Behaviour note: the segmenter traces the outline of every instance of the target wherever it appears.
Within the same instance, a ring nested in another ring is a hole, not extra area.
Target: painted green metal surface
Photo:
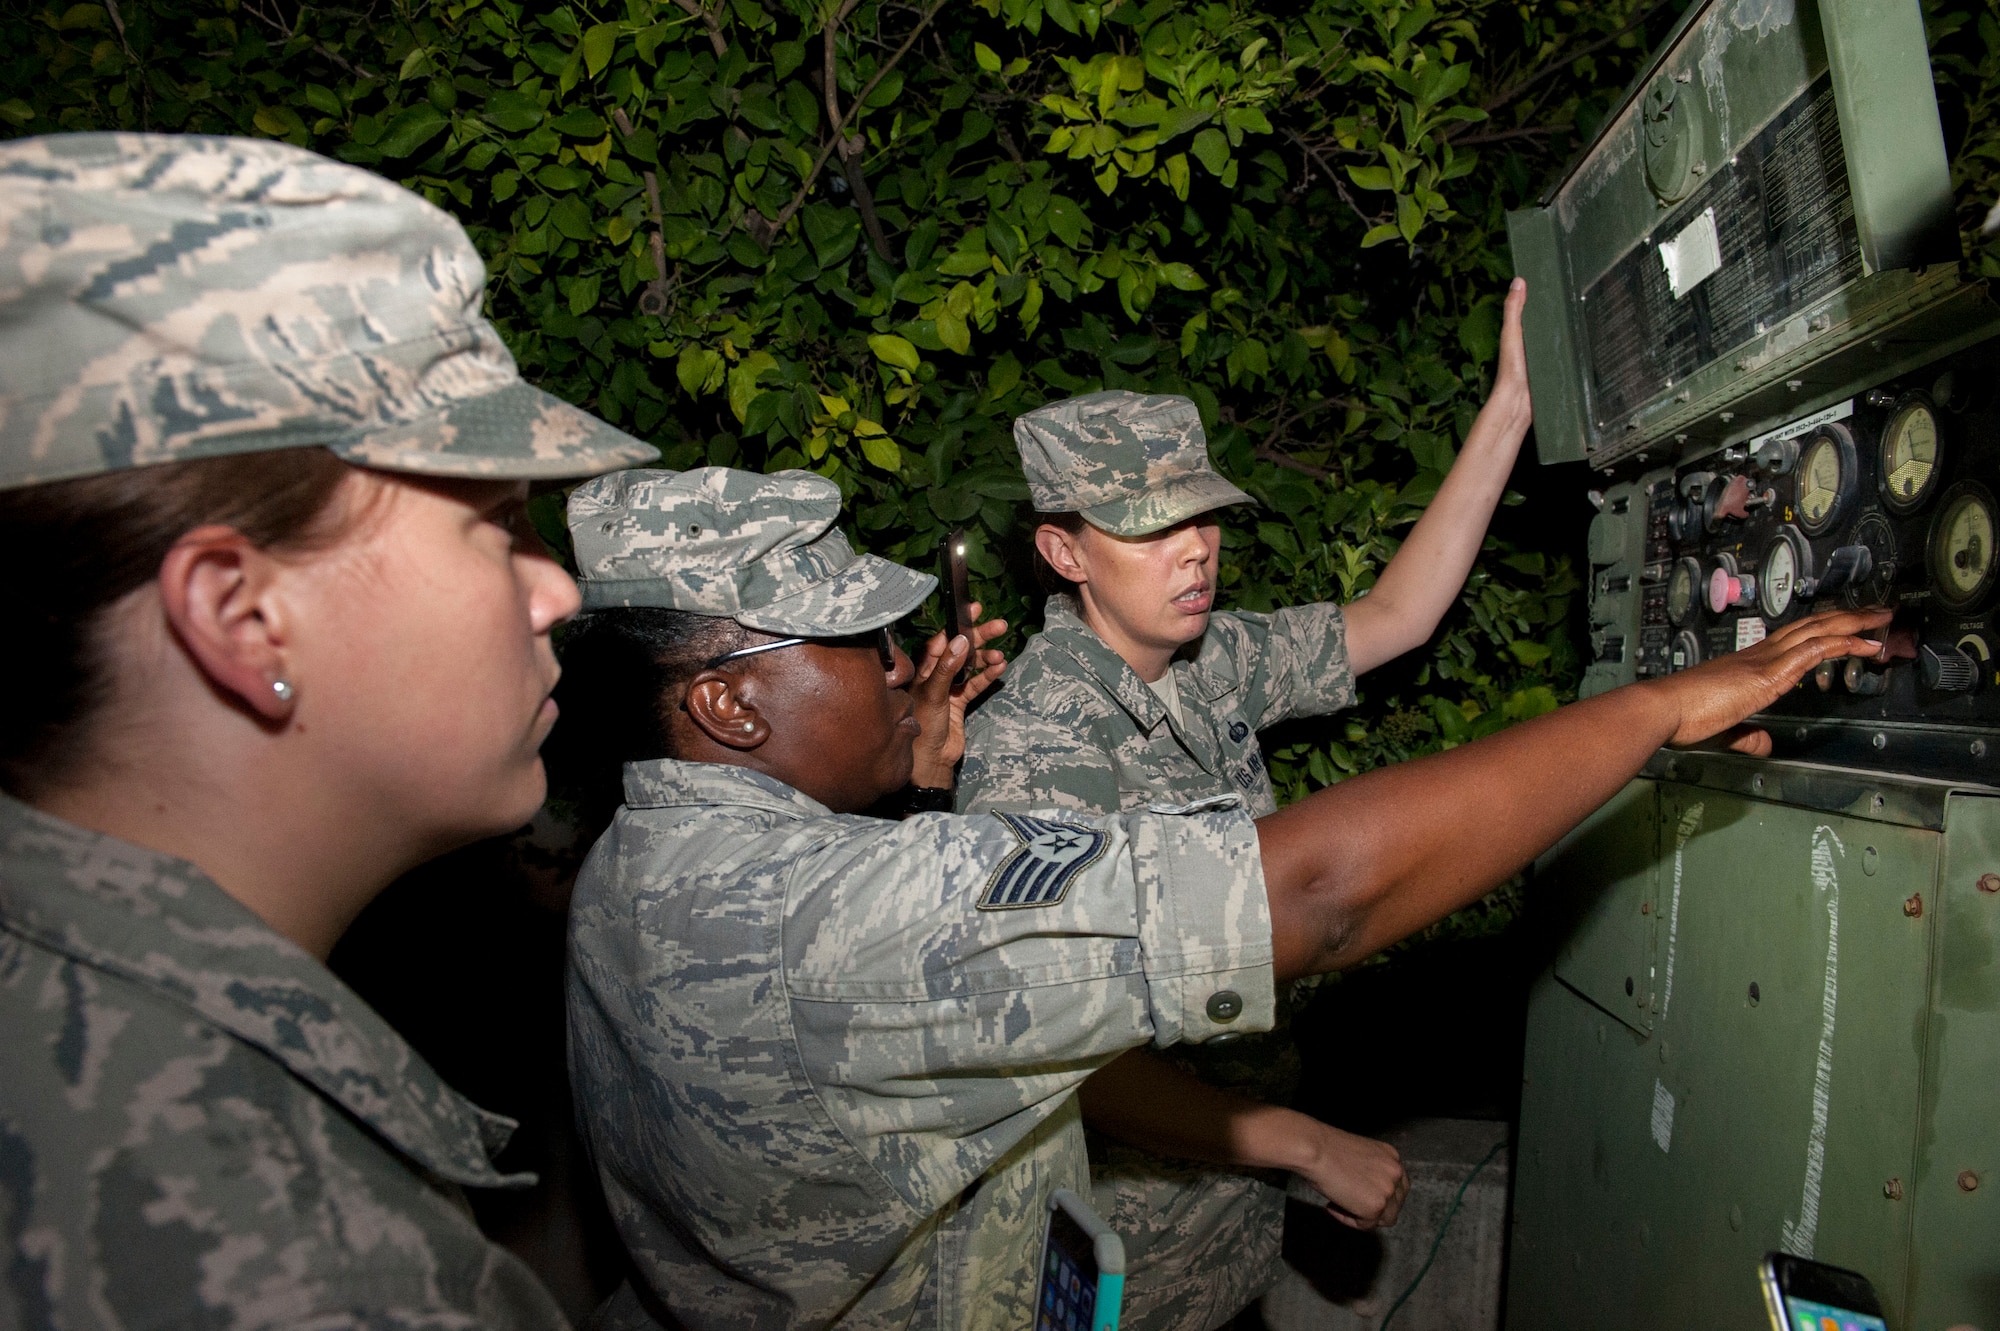
[[[1528,282],[1528,303],[1523,315],[1523,331],[1535,412],[1535,435],[1539,460],[1544,464],[1585,459],[1587,438],[1580,361],[1569,319],[1570,294],[1562,255],[1557,242],[1554,214],[1547,209],[1533,208],[1507,214],[1510,245],[1516,273]]]
[[[1939,911],[1940,869],[2000,848],[1971,844],[1971,827],[2000,828],[1955,811],[1946,831],[1828,812],[1675,781],[1641,781],[1538,867],[1534,899],[1554,927],[1559,949],[1531,1004],[1508,1298],[1510,1328],[1757,1328],[1766,1325],[1752,1273],[1765,1250],[1790,1249],[1866,1272],[1878,1285],[1897,1331],[1943,1331],[1933,1308],[1988,1326],[2000,1324],[2000,1236],[1968,1227],[1969,1209],[1995,1196],[1960,1192],[1956,1179],[1973,1141],[1946,1160],[1931,1142],[1948,1121],[1968,1135],[1993,1100],[1996,1030],[1977,1027],[1947,1057],[1940,1049],[1941,992],[1972,1003],[1991,1022],[1999,983],[1988,952],[1972,985],[1950,978],[2000,925],[1991,909],[1961,936],[1940,929],[1956,899]],[[1913,1260],[1912,1225],[1928,1226],[1930,1213],[1966,1235]],[[1632,998],[1622,985],[1641,960]],[[1960,1069],[1927,1076],[1955,1056]],[[1993,1159],[1990,1131],[1976,1147]]]
[[[1958,260],[1961,250],[1952,223],[1952,195],[1944,141],[1933,87],[1921,9],[1913,4],[1882,3],[1878,0],[1821,0],[1825,44],[1833,80],[1863,257],[1874,272]]]
[[[2000,1301],[2000,1041],[2000,893],[1980,890],[1980,877],[2000,873],[2000,798],[1960,795],[1951,800],[1942,876],[1937,887],[1931,1004],[1924,1048],[1924,1087],[1918,1126],[1913,1257],[1904,1298],[1913,1328],[1995,1324]],[[1969,1172],[1970,1190],[1960,1179]]]

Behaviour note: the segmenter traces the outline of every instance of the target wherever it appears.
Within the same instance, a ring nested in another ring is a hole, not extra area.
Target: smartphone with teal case
[[[1118,1331],[1126,1260],[1121,1239],[1074,1191],[1059,1188],[1050,1195],[1040,1271],[1035,1331]]]

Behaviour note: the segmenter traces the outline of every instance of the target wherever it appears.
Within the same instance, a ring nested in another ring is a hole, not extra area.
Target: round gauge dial
[[[1759,605],[1769,618],[1782,617],[1793,605],[1801,580],[1810,576],[1810,552],[1804,542],[1788,531],[1781,531],[1766,549],[1760,569],[1759,586]]]
[[[1852,437],[1842,425],[1830,424],[1821,427],[1807,440],[1802,449],[1797,482],[1797,514],[1803,530],[1812,535],[1822,535],[1843,516],[1851,501],[1856,484],[1856,457]]]
[[[1686,627],[1697,615],[1699,610],[1702,579],[1700,564],[1695,558],[1684,557],[1676,562],[1670,575],[1667,590],[1667,611],[1671,623],[1678,627]]]
[[[1992,588],[1996,571],[1996,522],[1992,496],[1983,486],[1968,482],[1953,487],[1945,496],[1931,530],[1929,556],[1932,580],[1941,601],[1955,609],[1968,609],[1982,600]]]
[[[1882,434],[1879,455],[1882,498],[1891,511],[1900,514],[1912,512],[1930,498],[1939,477],[1940,431],[1935,407],[1926,395],[1912,392],[1897,403]]]
[[[1673,638],[1670,650],[1670,667],[1672,671],[1682,671],[1700,663],[1703,658],[1700,638],[1691,630],[1682,630]]]

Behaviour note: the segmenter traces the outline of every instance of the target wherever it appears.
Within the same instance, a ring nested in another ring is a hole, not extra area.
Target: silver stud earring
[[[278,679],[273,682],[271,686],[273,693],[280,702],[289,702],[293,699],[295,691],[293,686],[288,680]]]

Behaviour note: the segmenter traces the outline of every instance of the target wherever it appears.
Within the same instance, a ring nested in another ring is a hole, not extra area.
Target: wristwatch
[[[953,812],[955,807],[955,790],[951,788],[932,788],[912,784],[904,788],[904,815],[928,812]]]

